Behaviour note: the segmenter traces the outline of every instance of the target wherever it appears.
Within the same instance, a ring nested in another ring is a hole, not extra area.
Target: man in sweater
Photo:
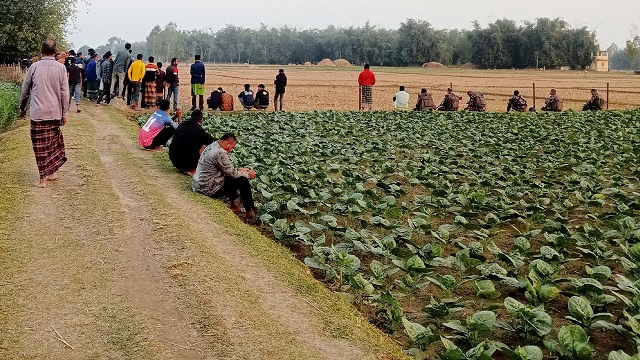
[[[166,76],[165,80],[167,88],[167,95],[166,99],[170,101],[172,96],[174,101],[173,104],[173,110],[176,111],[178,107],[179,82],[178,71],[178,59],[174,57],[171,61],[171,65],[167,67],[166,72]]]
[[[373,100],[372,95],[372,87],[376,81],[374,73],[370,69],[369,64],[364,64],[364,70],[359,74],[358,81],[360,88],[360,110],[372,110],[372,104]]]
[[[202,128],[203,118],[203,114],[201,110],[197,109],[192,112],[190,121],[183,121],[176,129],[169,147],[169,157],[172,163],[179,171],[193,177],[201,154],[207,146],[214,142],[214,138]]]
[[[196,110],[196,95],[199,99],[199,109],[202,110],[204,109],[204,97],[205,69],[205,65],[199,60],[201,59],[200,55],[195,55],[195,62],[191,66],[190,71],[192,92],[191,90],[192,100],[192,106],[191,111]]]
[[[40,179],[36,186],[45,188],[50,180],[55,180],[55,174],[66,161],[65,148],[60,126],[66,124],[66,116],[69,106],[69,88],[67,71],[64,66],[55,60],[56,44],[54,40],[49,39],[42,43],[41,51],[42,59],[29,67],[23,81],[20,99],[20,117],[26,117],[27,103],[30,98],[31,137]]]
[[[395,110],[407,110],[409,109],[408,104],[410,95],[405,91],[405,87],[400,85],[399,90],[399,91],[395,93],[393,97],[394,107]]]
[[[146,65],[142,60],[143,56],[141,53],[136,55],[137,60],[131,64],[128,70],[128,76],[131,83],[132,89],[132,103],[131,108],[138,110],[139,108],[140,93],[142,80],[145,74],[146,69]]]
[[[254,107],[257,109],[265,110],[268,108],[269,104],[269,94],[267,90],[265,88],[264,84],[260,84],[259,86],[258,84],[258,90],[256,94],[255,95],[255,102]]]
[[[251,186],[249,180],[256,177],[255,171],[245,168],[234,168],[229,158],[229,154],[237,144],[237,140],[233,133],[228,133],[223,135],[220,139],[207,146],[203,151],[198,162],[195,173],[192,180],[192,187],[193,191],[215,198],[227,197],[230,202],[230,207],[233,212],[239,214],[241,210],[237,200],[239,191],[246,212],[245,219],[249,222],[253,221],[255,214],[255,208],[251,191]]]
[[[285,74],[283,69],[279,69],[279,71],[274,81],[275,87],[275,92],[274,101],[275,111],[278,111],[278,100],[279,100],[280,109],[279,110],[282,111],[283,101],[286,85],[287,87],[287,78]]]
[[[131,53],[130,55],[131,44],[126,42],[124,50],[120,50],[116,55],[113,67],[113,73],[111,81],[110,80],[111,85],[110,90],[112,98],[123,94],[125,74],[131,62]]]

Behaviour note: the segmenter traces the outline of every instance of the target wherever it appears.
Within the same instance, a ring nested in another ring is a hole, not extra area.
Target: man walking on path
[[[191,111],[196,110],[196,96],[200,97],[199,98],[199,109],[202,110],[204,109],[204,94],[205,72],[205,68],[204,64],[200,60],[200,55],[195,55],[195,62],[191,66],[190,70],[192,91],[191,89],[192,99],[192,106]]]
[[[373,100],[372,95],[372,87],[376,81],[374,73],[370,69],[369,64],[365,64],[364,69],[359,75],[358,82],[360,86],[360,110],[372,110],[372,104]]]
[[[233,133],[228,133],[223,135],[220,139],[207,146],[202,153],[198,162],[195,173],[192,180],[192,187],[193,191],[215,198],[225,197],[229,198],[231,210],[238,215],[241,211],[237,198],[239,191],[246,213],[246,221],[251,222],[255,216],[255,209],[249,180],[254,179],[256,175],[255,171],[245,168],[234,168],[229,158],[229,154],[237,144],[237,140]]]
[[[75,96],[76,104],[76,112],[79,113],[81,112],[80,107],[80,94],[83,76],[82,75],[82,69],[73,61],[67,68],[68,78],[70,97],[70,102]]]
[[[118,95],[122,96],[124,93],[124,84],[125,74],[131,62],[131,53],[130,55],[131,44],[126,42],[125,46],[125,50],[119,50],[116,56],[113,68],[113,73],[111,81],[111,88],[110,86],[111,97],[117,97]],[[119,91],[115,92],[116,87]]]
[[[278,101],[279,99],[280,111],[282,111],[283,101],[286,85],[287,87],[287,78],[285,74],[283,69],[279,69],[279,71],[274,81],[275,87],[276,87],[275,91],[274,102],[275,111],[278,111]]]
[[[173,110],[176,111],[178,107],[179,80],[178,75],[178,62],[177,58],[173,58],[170,65],[166,70],[166,76],[165,80],[168,88],[167,91],[167,95],[166,99],[170,101],[173,95],[174,101],[173,106]]]
[[[100,77],[102,81],[103,85],[103,90],[99,91],[99,96],[97,102],[99,104],[110,104],[111,100],[111,95],[110,91],[113,71],[113,63],[111,51],[107,51],[103,57],[103,60],[100,65]],[[105,102],[102,102],[104,96],[106,96]]]
[[[132,91],[132,103],[131,107],[136,110],[139,109],[139,105],[141,85],[142,80],[145,74],[146,66],[142,60],[143,56],[142,54],[137,54],[137,60],[131,64],[128,70],[128,76],[131,82],[133,90]]]
[[[69,106],[69,88],[67,72],[64,66],[55,60],[56,44],[54,40],[48,39],[43,42],[41,48],[42,60],[37,62],[30,66],[23,81],[20,102],[20,117],[25,117],[27,102],[30,97],[31,139],[41,180],[35,185],[43,188],[47,186],[48,181],[55,180],[55,174],[66,161],[65,148],[60,126],[66,124],[66,116]]]

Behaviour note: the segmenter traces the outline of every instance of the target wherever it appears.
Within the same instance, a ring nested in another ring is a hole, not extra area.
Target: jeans
[[[136,106],[137,107],[139,102],[141,86],[141,83],[139,82],[132,82],[132,105]]]
[[[174,111],[178,109],[178,105],[179,85],[175,85],[173,86],[169,86],[168,88],[167,95],[166,99],[170,101],[173,94],[174,103],[173,106]]]
[[[80,84],[69,84],[70,104],[71,102],[71,101],[75,96],[76,104],[77,105],[81,104],[80,103],[80,88],[81,88]]]

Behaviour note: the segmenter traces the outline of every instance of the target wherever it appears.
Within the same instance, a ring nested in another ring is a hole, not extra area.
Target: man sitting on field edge
[[[231,163],[229,158],[229,154],[237,144],[237,140],[233,133],[227,133],[218,140],[207,146],[202,153],[198,162],[195,173],[192,180],[192,187],[193,191],[215,198],[226,197],[229,199],[231,208],[233,212],[238,214],[242,211],[237,201],[239,192],[244,207],[246,211],[245,218],[247,222],[252,222],[256,214],[249,179],[254,179],[256,175],[255,171],[245,168],[234,168]]]
[[[201,110],[197,109],[192,112],[191,121],[183,121],[176,129],[169,147],[169,157],[173,165],[180,171],[190,176],[194,175],[200,156],[206,146],[214,142],[214,138],[202,128],[203,118],[203,114]]]
[[[160,103],[160,109],[153,113],[149,119],[141,129],[139,133],[139,143],[146,149],[157,150],[167,143],[169,139],[173,136],[175,130],[182,121],[180,108],[176,111],[176,115],[171,119],[166,112],[170,109],[170,104],[169,100],[163,99]],[[171,120],[175,120],[176,118],[179,119],[177,123]]]

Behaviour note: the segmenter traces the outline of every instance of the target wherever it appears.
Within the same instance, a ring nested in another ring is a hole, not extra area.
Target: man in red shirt
[[[376,81],[374,73],[368,68],[370,68],[369,64],[364,64],[364,70],[359,74],[358,81],[360,88],[360,110],[372,110],[372,101],[373,103],[372,94],[372,87]]]

